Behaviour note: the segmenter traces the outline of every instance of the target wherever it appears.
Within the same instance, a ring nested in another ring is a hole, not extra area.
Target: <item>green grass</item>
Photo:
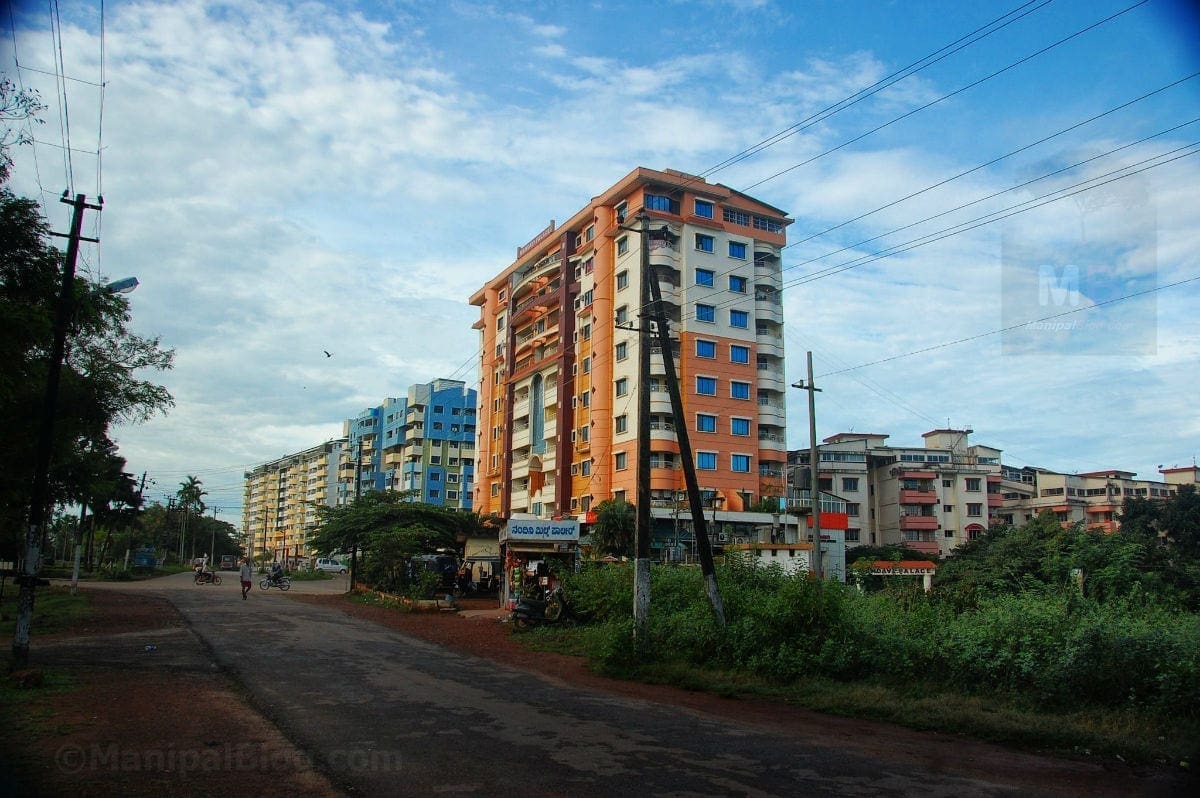
[[[68,587],[63,586],[39,587],[35,594],[32,634],[41,635],[62,631],[86,617],[90,612],[87,597],[81,593],[71,597]],[[0,604],[0,638],[12,639],[15,629],[17,606],[17,589],[11,585],[6,585],[3,604]]]
[[[737,698],[765,699],[834,715],[895,723],[919,730],[933,730],[1030,750],[1059,754],[1117,758],[1130,762],[1176,765],[1195,763],[1200,752],[1200,721],[1181,717],[1164,717],[1133,709],[1088,708],[1072,712],[1048,712],[1017,695],[970,695],[944,689],[932,682],[895,685],[872,681],[840,681],[822,677],[807,677],[785,685],[745,671],[700,667],[691,663],[661,659],[642,665],[600,668],[590,656],[593,668],[614,677]],[[543,627],[516,637],[532,649],[587,657],[603,643],[604,629],[586,626]]]
[[[333,575],[325,571],[318,569],[295,570],[289,574],[290,578],[294,581],[320,581],[332,579]]]

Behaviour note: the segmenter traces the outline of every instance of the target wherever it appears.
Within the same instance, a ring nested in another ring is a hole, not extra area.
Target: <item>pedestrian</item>
[[[252,573],[249,558],[244,558],[240,568],[240,577],[242,592],[242,597],[245,601],[248,594],[252,587]]]

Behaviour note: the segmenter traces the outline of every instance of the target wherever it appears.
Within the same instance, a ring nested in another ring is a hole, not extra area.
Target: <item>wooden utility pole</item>
[[[72,314],[76,264],[81,240],[98,241],[82,238],[81,233],[84,209],[101,210],[102,204],[89,204],[82,193],[69,200],[65,191],[61,202],[72,206],[73,212],[67,250],[63,263],[62,282],[55,316],[51,354],[42,406],[38,441],[34,454],[34,474],[22,572],[17,581],[20,585],[12,651],[14,669],[27,668],[35,593],[42,556],[41,546],[50,504],[49,475],[62,367],[65,359],[66,338]]]
[[[792,386],[808,391],[810,445],[810,462],[813,535],[813,571],[818,579],[823,579],[820,514],[819,466],[815,414],[815,393],[822,390],[814,386],[812,353],[810,350],[807,354],[807,385],[803,380],[795,382]]]

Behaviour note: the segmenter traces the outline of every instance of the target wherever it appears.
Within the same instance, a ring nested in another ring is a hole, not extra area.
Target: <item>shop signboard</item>
[[[579,538],[579,522],[575,520],[510,519],[500,534],[500,541],[507,543],[522,542],[557,543],[577,542]]]

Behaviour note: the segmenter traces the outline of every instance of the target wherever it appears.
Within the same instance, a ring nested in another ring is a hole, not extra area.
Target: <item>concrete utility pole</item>
[[[810,446],[810,465],[813,532],[813,571],[818,579],[823,579],[820,510],[819,467],[815,414],[815,393],[822,390],[814,386],[812,354],[810,350],[807,354],[807,384],[802,380],[796,382],[792,386],[808,391]]]
[[[50,505],[49,474],[62,366],[65,359],[66,338],[72,314],[76,264],[81,240],[98,241],[81,237],[84,209],[101,210],[103,204],[88,204],[84,194],[79,194],[71,201],[65,192],[61,202],[72,206],[73,212],[67,250],[63,264],[62,283],[55,316],[51,354],[42,406],[42,414],[34,464],[34,475],[22,573],[18,580],[20,588],[12,649],[14,669],[27,668],[35,589],[41,562],[41,545]]]
[[[675,370],[673,348],[666,316],[662,306],[661,293],[654,270],[647,257],[651,304],[664,364],[666,382],[671,401],[675,432],[685,479],[685,483],[693,520],[693,536],[697,546],[706,593],[716,620],[719,626],[725,626],[723,602],[717,585],[711,547],[700,494],[677,374]],[[642,211],[643,231],[648,229],[649,215]],[[648,252],[648,234],[643,232],[643,240]],[[659,230],[659,235],[669,235],[668,230]]]
[[[638,343],[639,349],[638,443],[637,462],[634,605],[635,639],[645,640],[650,600],[650,561],[652,518],[650,479],[650,380],[650,281],[654,279],[653,270],[649,263],[649,215],[643,211],[640,215],[641,261],[641,282]]]

